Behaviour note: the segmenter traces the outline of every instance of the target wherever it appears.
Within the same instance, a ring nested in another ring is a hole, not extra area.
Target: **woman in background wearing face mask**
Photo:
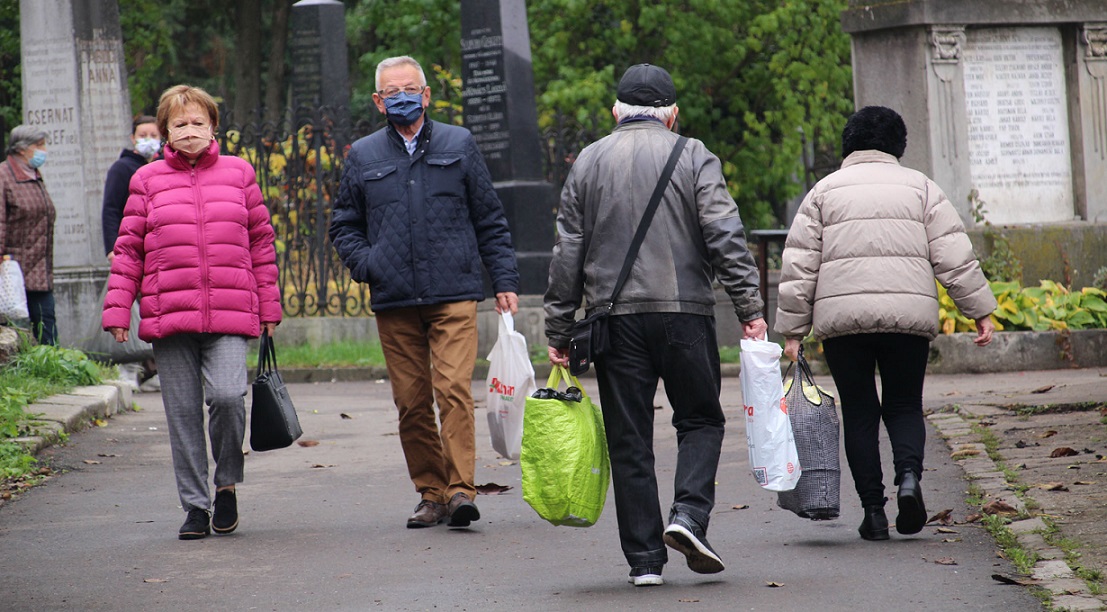
[[[41,344],[53,345],[57,343],[57,335],[53,289],[53,244],[56,210],[46,189],[39,169],[47,159],[46,132],[33,126],[21,125],[12,130],[7,151],[7,159],[0,164],[0,188],[3,200],[3,210],[0,216],[0,256],[18,261],[23,273],[32,333]]]
[[[128,194],[128,188],[131,178],[138,169],[156,158],[161,148],[161,138],[155,116],[141,115],[134,120],[131,138],[132,148],[123,150],[118,160],[112,164],[107,174],[102,205],[102,227],[106,255],[110,263],[114,255],[113,251]]]
[[[106,255],[109,262],[114,258],[113,251],[128,194],[130,180],[137,170],[157,157],[161,148],[161,140],[156,118],[148,115],[140,115],[132,123],[131,148],[122,151],[118,160],[114,162],[107,173],[102,204],[102,229]],[[156,366],[152,358],[145,362],[123,363],[118,365],[121,378],[128,380],[135,390],[154,391],[160,389],[160,381],[156,374]]]
[[[243,480],[247,340],[263,331],[271,334],[281,319],[273,229],[252,166],[236,156],[221,156],[215,137],[219,114],[215,101],[204,90],[181,84],[162,93],[157,112],[157,129],[167,137],[164,158],[139,168],[130,182],[129,194],[116,242],[103,310],[103,327],[120,343],[128,339],[132,303],[141,292],[139,337],[152,343],[157,361],[178,492],[186,517],[178,535],[183,541],[233,532],[239,523],[235,485]],[[210,416],[207,429],[214,464],[214,516],[209,484],[204,404]]]

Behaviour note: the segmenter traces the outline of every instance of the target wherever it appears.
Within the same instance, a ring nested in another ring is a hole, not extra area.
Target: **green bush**
[[[993,282],[988,283],[999,304],[991,319],[999,331],[1059,331],[1107,328],[1107,292],[1094,287],[1086,287],[1080,290],[1070,290],[1059,283],[1043,280],[1038,287],[1023,287],[1017,282]],[[939,286],[939,313],[942,332],[948,334],[975,330],[975,322],[961,314],[943,287]]]

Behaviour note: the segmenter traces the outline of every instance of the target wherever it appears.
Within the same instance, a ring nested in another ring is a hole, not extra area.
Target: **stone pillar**
[[[498,194],[504,205],[518,259],[522,294],[545,294],[555,232],[554,216],[558,195],[556,186],[545,181],[542,165],[542,150],[538,131],[529,36],[525,5],[522,0],[463,0],[461,8],[462,24],[461,38],[464,115],[465,126],[471,130],[486,160]]]
[[[1088,23],[1081,26],[1075,71],[1078,84],[1080,106],[1083,114],[1089,119],[1081,124],[1080,136],[1083,142],[1081,163],[1083,182],[1078,185],[1078,201],[1085,204],[1080,212],[1085,220],[1107,223],[1107,23]]]
[[[99,289],[107,274],[108,264],[102,249],[101,208],[104,181],[109,168],[129,142],[131,117],[117,2],[113,0],[21,0],[20,7],[24,122],[41,128],[48,133],[49,160],[42,170],[46,186],[57,209],[54,249],[56,315],[62,345],[74,345],[100,315]]]

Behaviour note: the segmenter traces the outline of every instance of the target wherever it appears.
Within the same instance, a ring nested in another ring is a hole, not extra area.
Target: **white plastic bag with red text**
[[[742,339],[740,380],[746,419],[746,429],[750,466],[755,479],[763,488],[773,491],[788,491],[794,489],[801,474],[799,460],[787,411],[781,376],[780,361],[782,350],[778,344],[769,341]]]
[[[513,315],[504,312],[500,318],[498,328],[498,339],[488,356],[489,364],[487,382],[487,415],[492,446],[502,456],[509,459],[518,459],[520,455],[525,405],[526,400],[536,389],[533,366],[530,360],[525,337],[514,329]]]

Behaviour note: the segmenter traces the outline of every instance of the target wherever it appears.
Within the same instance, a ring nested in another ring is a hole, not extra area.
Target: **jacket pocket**
[[[399,176],[397,165],[393,164],[382,164],[362,169],[361,178],[362,186],[367,202],[374,207],[383,204],[390,203],[398,199],[400,193]]]
[[[425,158],[428,169],[427,187],[429,196],[463,197],[465,193],[465,187],[464,174],[461,154],[457,153],[431,154]]]

